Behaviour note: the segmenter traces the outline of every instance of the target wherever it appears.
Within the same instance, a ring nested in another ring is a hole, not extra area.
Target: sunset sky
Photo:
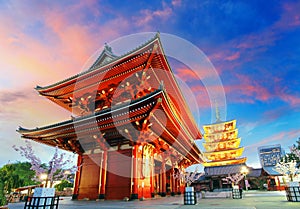
[[[38,95],[34,89],[37,85],[44,86],[57,82],[79,73],[89,57],[103,45],[123,36],[144,32],[158,32],[176,35],[190,42],[196,46],[209,58],[222,82],[226,94],[227,112],[226,120],[237,119],[237,127],[245,150],[243,156],[248,156],[248,166],[260,167],[256,147],[266,145],[281,144],[286,151],[300,136],[300,1],[257,1],[188,1],[172,0],[160,1],[92,0],[72,1],[0,0],[0,148],[0,166],[23,159],[13,150],[12,145],[24,145],[23,140],[16,131],[17,127],[33,128],[47,125],[69,119],[71,114],[48,100]],[[194,92],[199,103],[204,104],[199,110],[201,118],[196,118],[202,133],[202,125],[211,123],[211,112],[201,81],[192,83],[190,87]],[[46,163],[53,150],[35,143],[36,152]],[[174,67],[175,74],[187,83],[194,78],[188,70]],[[133,44],[132,49],[138,47]]]

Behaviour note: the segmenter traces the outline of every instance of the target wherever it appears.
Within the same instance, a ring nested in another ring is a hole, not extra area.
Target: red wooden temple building
[[[133,199],[152,197],[157,194],[162,196],[183,192],[184,184],[180,179],[174,179],[173,174],[180,171],[193,164],[203,162],[203,155],[193,140],[203,138],[180,90],[169,64],[164,54],[158,33],[152,39],[135,49],[121,56],[115,55],[107,44],[95,62],[89,69],[71,77],[51,85],[44,87],[37,86],[36,90],[43,96],[71,112],[74,116],[70,119],[59,123],[33,129],[27,129],[20,127],[18,131],[24,138],[72,152],[78,153],[78,166],[74,186],[74,199],[122,199],[127,196]]]

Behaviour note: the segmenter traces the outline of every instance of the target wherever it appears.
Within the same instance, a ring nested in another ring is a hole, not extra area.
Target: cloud
[[[18,101],[16,100],[23,99],[27,98],[27,96],[24,92],[18,91],[14,92],[4,91],[0,91],[0,103],[2,104],[13,103]]]
[[[163,22],[165,21],[172,15],[173,11],[171,7],[165,3],[163,1],[162,5],[162,9],[152,10],[148,9],[144,9],[139,12],[140,14],[137,16],[133,17],[134,22],[136,26],[145,26],[150,25],[150,23],[158,22],[163,21]],[[177,2],[173,2],[176,4],[177,4]]]
[[[180,0],[172,0],[171,4],[175,7],[177,7],[181,5],[182,3],[182,1]]]
[[[232,61],[238,59],[240,56],[240,52],[237,52],[231,55],[232,56],[225,57],[225,60]]]
[[[275,26],[278,28],[285,29],[298,28],[296,27],[300,26],[300,17],[299,13],[300,9],[300,2],[296,1],[297,2],[284,2],[283,5],[283,12],[281,16],[281,19],[277,22]]]
[[[293,140],[299,136],[300,132],[300,130],[296,129],[292,129],[294,130],[284,131],[282,131],[265,138],[261,139],[260,141],[250,145],[246,146],[245,149],[248,152],[253,151],[257,151],[257,148],[261,146],[269,145],[274,144],[282,144],[280,145],[287,144],[292,145],[293,142],[288,140]],[[284,144],[283,142],[284,139]]]
[[[259,81],[251,79],[251,77],[246,75],[238,74],[234,75],[238,78],[238,84],[232,84],[224,86],[226,93],[230,95],[231,102],[232,101],[242,103],[253,103],[256,101],[263,101],[265,102],[274,97],[266,87],[259,83]]]
[[[189,81],[193,81],[198,80],[200,79],[196,73],[192,70],[187,68],[179,68],[181,69],[176,69],[176,73],[175,71],[176,76],[177,76],[181,79],[186,82]]]

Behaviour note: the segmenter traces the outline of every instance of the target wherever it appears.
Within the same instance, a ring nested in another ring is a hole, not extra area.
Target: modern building
[[[258,147],[258,151],[260,162],[262,167],[266,167],[275,166],[281,159],[284,155],[284,150],[282,149],[280,144],[275,144],[277,145],[271,145]]]
[[[284,190],[285,181],[284,177],[280,173],[275,170],[275,166],[281,159],[285,154],[283,149],[282,149],[280,144],[276,144],[274,145],[270,145],[258,147],[258,153],[261,165],[268,178],[267,179],[268,190]]]
[[[157,194],[162,196],[183,192],[184,184],[180,179],[173,178],[175,174],[196,163],[203,163],[204,159],[203,155],[196,145],[194,141],[203,137],[187,105],[164,53],[161,41],[158,34],[153,38],[135,49],[121,56],[115,55],[110,47],[106,45],[103,51],[93,65],[87,70],[64,80],[44,87],[37,86],[36,89],[40,95],[52,101],[56,104],[70,111],[73,115],[70,120],[37,128],[27,129],[20,127],[18,131],[24,138],[72,152],[78,153],[78,171],[76,175],[73,199],[122,199],[126,197],[133,199],[144,197],[151,197]]]

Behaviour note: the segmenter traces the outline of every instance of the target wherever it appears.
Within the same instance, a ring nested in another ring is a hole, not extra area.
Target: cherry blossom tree
[[[298,168],[297,167],[297,162],[295,160],[287,161],[285,160],[285,156],[281,161],[276,164],[274,170],[284,175],[290,176],[289,177],[291,182],[292,181],[294,180],[292,179],[300,173],[300,169]]]
[[[183,181],[188,187],[194,182],[200,178],[200,177],[204,175],[204,173],[199,173],[198,171],[198,167],[192,172],[185,172],[182,170],[178,170],[178,172],[174,172],[173,175],[174,178],[176,179],[183,180]]]
[[[229,173],[227,177],[222,179],[222,181],[223,181],[228,184],[231,183],[233,185],[238,185],[238,184],[242,179],[243,181],[244,175],[241,173],[237,173],[235,174],[230,175]]]
[[[74,164],[71,158],[71,156],[67,157],[66,158],[66,153],[60,153],[59,155],[58,148],[56,146],[55,151],[53,156],[50,161],[46,165],[42,163],[41,159],[35,155],[32,146],[30,142],[26,140],[25,142],[25,146],[21,146],[17,147],[16,145],[13,146],[14,150],[20,153],[20,155],[24,157],[30,161],[31,165],[31,170],[35,171],[35,180],[40,180],[40,179],[43,174],[46,178],[46,186],[45,184],[46,188],[49,180],[50,184],[50,187],[53,187],[53,181],[66,179],[70,173],[74,173],[77,169],[77,166],[69,166],[73,164]]]
[[[294,145],[291,147],[290,148],[291,153],[295,155],[299,160],[300,158],[300,149],[295,145]]]

